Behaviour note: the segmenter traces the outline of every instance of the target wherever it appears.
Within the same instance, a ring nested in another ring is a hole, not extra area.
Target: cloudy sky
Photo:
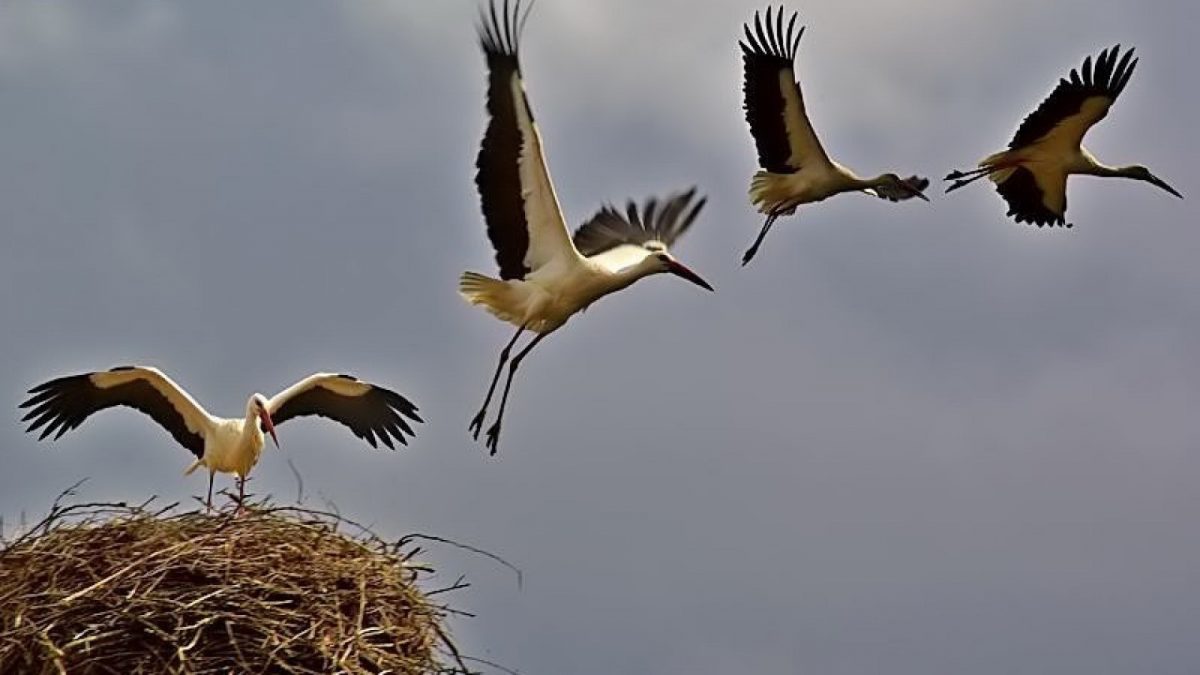
[[[751,268],[737,263],[760,223],[744,196],[756,160],[741,114],[737,33],[758,4],[730,0],[701,12],[688,0],[540,0],[522,44],[526,79],[567,220],[578,223],[601,204],[699,184],[711,202],[676,253],[718,287],[713,296],[670,277],[654,277],[599,305],[539,347],[517,381],[498,458],[489,458],[465,431],[509,329],[455,296],[461,270],[494,271],[471,178],[483,122],[484,66],[473,34],[477,3],[467,0],[8,1],[0,4],[0,405],[11,413],[0,429],[0,512],[8,523],[43,512],[56,492],[85,476],[87,499],[188,499],[204,490],[204,477],[181,477],[191,456],[133,411],[102,413],[51,447],[21,433],[16,406],[29,386],[51,377],[132,362],[160,365],[217,414],[239,414],[249,392],[271,393],[315,370],[349,371],[410,394],[429,420],[409,450],[375,453],[333,424],[308,419],[287,424],[254,475],[253,490],[295,499],[287,457],[303,472],[310,505],[328,502],[392,535],[425,531],[491,549],[525,569],[523,591],[502,568],[448,549],[432,555],[449,579],[464,572],[475,585],[453,601],[478,617],[453,625],[466,650],[529,674],[687,673],[1190,675],[1200,670],[1200,350],[1200,229],[1195,42],[1200,6],[1188,0],[805,1],[799,69],[817,128],[834,156],[863,173],[918,171],[935,179],[1004,145],[1020,119],[1082,58],[1116,42],[1136,46],[1143,61],[1113,113],[1087,140],[1110,163],[1145,163],[1190,197],[1181,202],[1143,183],[1076,178],[1071,187],[1072,231],[1039,231],[1007,222],[999,196],[982,186],[914,205],[843,196],[779,224]]]

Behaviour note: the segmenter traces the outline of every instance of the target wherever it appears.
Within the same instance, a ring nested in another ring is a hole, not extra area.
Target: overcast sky
[[[474,31],[477,2],[466,0],[207,0],[199,2],[8,0],[0,5],[0,401],[11,419],[0,427],[0,515],[41,514],[57,491],[86,476],[86,499],[187,499],[205,490],[204,476],[181,476],[191,457],[150,421],[129,410],[103,412],[52,446],[23,435],[16,407],[28,387],[52,377],[132,362],[161,366],[216,414],[239,415],[250,392],[272,393],[315,370],[348,371],[411,395],[428,421],[409,450],[374,452],[336,425],[311,418],[286,424],[253,475],[252,490],[294,500],[293,458],[315,507],[326,499],[391,536],[422,530],[503,554],[527,573],[523,591],[502,568],[448,549],[433,554],[447,581],[464,572],[475,585],[452,600],[478,617],[453,624],[464,649],[531,675],[810,673],[825,675],[1193,674],[1200,671],[1200,297],[1196,39],[1200,5],[1190,0],[804,1],[799,69],[815,125],[832,155],[861,173],[918,172],[935,179],[1004,146],[1018,123],[1082,57],[1115,43],[1137,46],[1142,63],[1112,113],[1087,139],[1102,161],[1146,164],[1189,197],[1182,202],[1141,182],[1073,178],[1069,230],[1042,231],[1006,221],[1002,200],[982,184],[924,205],[842,196],[779,223],[750,268],[738,262],[761,222],[744,197],[757,160],[741,114],[738,33],[758,3],[672,0],[540,0],[525,29],[524,74],[565,214],[578,224],[601,204],[698,185],[711,201],[676,253],[718,288],[712,295],[666,275],[646,280],[575,319],[530,356],[515,386],[498,458],[489,458],[466,432],[509,328],[456,297],[456,277],[464,268],[495,273],[472,178],[483,126],[485,72]]]

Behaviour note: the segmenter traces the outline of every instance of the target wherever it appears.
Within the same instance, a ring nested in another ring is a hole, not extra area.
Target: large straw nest
[[[49,516],[18,539],[0,543],[0,673],[110,673],[124,675],[139,673],[392,673],[403,674],[461,672],[443,663],[443,656],[458,656],[442,625],[448,608],[433,604],[416,582],[431,570],[410,560],[415,550],[405,539],[391,544],[337,515],[294,507],[253,509],[243,517],[148,509],[148,505],[88,504],[53,508]]]

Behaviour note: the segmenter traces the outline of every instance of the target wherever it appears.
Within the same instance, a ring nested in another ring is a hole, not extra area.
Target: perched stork
[[[579,229],[573,241],[559,205],[541,149],[541,142],[524,89],[518,57],[518,42],[524,18],[518,0],[511,6],[507,0],[498,14],[495,0],[479,26],[480,38],[489,71],[487,105],[490,118],[478,155],[476,180],[488,233],[500,270],[500,280],[469,271],[460,277],[459,292],[468,303],[481,305],[498,318],[518,327],[514,336],[503,349],[483,405],[468,427],[477,441],[501,373],[517,340],[527,330],[537,334],[512,360],[497,416],[487,433],[486,444],[492,455],[496,452],[503,415],[514,374],[525,356],[542,340],[578,312],[605,295],[623,289],[643,277],[664,272],[675,274],[711,291],[711,286],[667,252],[668,246],[687,229],[703,205],[703,199],[689,208],[695,190],[671,197],[659,211],[656,201],[650,201],[641,215],[631,207],[628,220],[607,207]]]
[[[1119,45],[1101,52],[1094,65],[1090,55],[1085,59],[1080,70],[1072,69],[1068,80],[1064,78],[1038,108],[1024,120],[1006,150],[983,159],[975,170],[953,171],[944,179],[953,182],[945,191],[950,192],[987,176],[1010,207],[1007,213],[1019,223],[1072,227],[1065,219],[1067,177],[1072,174],[1130,178],[1148,182],[1180,198],[1181,194],[1143,166],[1109,167],[1099,163],[1093,155],[1081,145],[1083,137],[1091,127],[1103,119],[1127,84],[1137,63],[1131,48],[1121,57]]]
[[[745,40],[740,42],[744,68],[744,106],[747,122],[756,145],[761,169],[754,174],[749,191],[751,203],[767,217],[754,243],[744,254],[742,264],[746,264],[753,258],[767,233],[779,216],[793,214],[799,205],[821,201],[836,194],[860,191],[893,202],[915,197],[928,201],[922,191],[929,185],[929,180],[915,175],[902,179],[893,172],[864,180],[830,158],[823,148],[808,118],[802,93],[794,71],[794,61],[805,26],[796,27],[798,13],[793,13],[784,28],[784,12],[781,6],[776,14],[768,7],[764,22],[759,12],[755,12],[753,32],[749,23],[743,25]]]
[[[27,433],[42,429],[38,441],[54,434],[54,441],[98,411],[115,406],[128,406],[148,415],[198,458],[185,472],[186,476],[202,466],[209,470],[207,505],[211,510],[213,479],[216,472],[236,474],[239,491],[239,512],[242,508],[245,478],[260,458],[266,431],[278,447],[275,426],[295,417],[317,415],[338,421],[375,448],[378,440],[394,449],[393,439],[407,445],[406,436],[414,433],[407,419],[421,422],[416,406],[400,394],[346,375],[320,373],[309,376],[269,399],[255,392],[248,400],[243,418],[219,418],[208,413],[195,399],[155,367],[123,366],[112,369],[64,377],[45,382],[29,390],[30,397],[19,406],[29,410],[21,421],[30,423]]]

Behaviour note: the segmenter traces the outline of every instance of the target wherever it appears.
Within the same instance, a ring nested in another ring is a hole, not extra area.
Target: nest
[[[390,543],[338,515],[295,507],[255,508],[242,517],[113,504],[56,506],[48,517],[23,536],[0,545],[0,672],[33,674],[234,673],[442,673],[467,671],[443,627],[448,608],[434,604],[418,586],[418,577],[433,571],[412,561],[411,539]],[[460,667],[445,665],[449,655]]]

